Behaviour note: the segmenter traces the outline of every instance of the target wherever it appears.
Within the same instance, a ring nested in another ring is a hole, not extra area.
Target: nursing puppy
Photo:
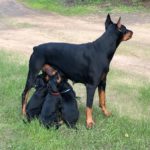
[[[60,125],[59,123],[61,119],[64,121],[69,128],[75,128],[75,125],[79,117],[79,113],[77,103],[75,97],[75,93],[69,83],[66,82],[68,81],[64,79],[62,74],[57,72],[53,77],[51,77],[48,83],[48,93],[46,97],[41,111],[40,118],[41,123],[47,128],[48,128],[54,125],[55,125],[57,129]]]
[[[37,118],[38,118],[41,112],[42,107],[45,100],[45,98],[47,94],[47,81],[45,79],[45,75],[43,74],[39,74],[41,75],[38,75],[36,80],[35,91],[31,97],[27,105],[26,110],[26,114],[27,120],[30,122],[32,119]]]
[[[73,89],[69,83],[65,81],[66,82],[61,82],[58,86],[59,91],[60,91],[62,97],[61,106],[61,113],[63,121],[65,122],[68,127],[75,128],[75,125],[79,117],[79,112],[77,103],[76,99],[76,95]]]
[[[28,121],[30,122],[32,119],[37,118],[38,118],[41,112],[43,104],[45,100],[46,96],[48,92],[47,84],[50,78],[50,77],[54,76],[57,72],[57,70],[55,70],[52,66],[48,65],[44,65],[42,69],[42,74],[38,75],[35,81],[35,91],[31,97],[25,109],[26,109],[26,116]],[[48,75],[46,73],[47,71]]]

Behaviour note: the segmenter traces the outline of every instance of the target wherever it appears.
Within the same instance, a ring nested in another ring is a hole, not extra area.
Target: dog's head
[[[117,23],[113,23],[109,14],[108,14],[105,22],[105,26],[106,32],[109,31],[113,30],[118,33],[121,37],[121,41],[126,41],[132,38],[133,32],[125,27],[125,26],[121,24],[121,16],[118,20]]]
[[[58,87],[61,82],[62,82],[61,75],[60,77],[59,73],[54,74],[56,75],[51,76],[48,82],[48,88],[50,93],[59,93],[59,88]]]
[[[44,75],[43,74],[39,74],[36,78],[35,83],[35,88],[37,89],[43,87],[45,87],[46,84]]]

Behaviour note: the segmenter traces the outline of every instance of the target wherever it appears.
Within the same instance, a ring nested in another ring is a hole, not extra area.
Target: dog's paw
[[[92,120],[90,121],[86,121],[86,128],[89,129],[93,128],[93,127],[95,124],[96,123]]]
[[[110,117],[112,114],[112,113],[107,111],[103,111],[103,112],[106,117]]]

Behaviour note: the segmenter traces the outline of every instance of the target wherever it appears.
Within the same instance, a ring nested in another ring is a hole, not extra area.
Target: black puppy
[[[48,93],[47,95],[41,111],[40,120],[43,125],[48,128],[52,126],[52,125],[56,125],[57,129],[60,125],[59,123],[61,119],[65,122],[67,126],[71,128],[75,128],[75,125],[78,119],[79,115],[79,113],[76,100],[75,97],[75,93],[72,88],[66,80],[61,80],[58,84],[58,78],[56,74],[55,76],[51,77],[48,83]]]
[[[41,75],[38,75],[36,80],[35,91],[29,101],[26,108],[26,112],[27,120],[30,122],[32,119],[40,117],[39,116],[39,115],[41,112],[42,107],[45,100],[45,98],[47,94],[47,83],[45,79],[45,75],[43,74],[39,74]]]
[[[22,94],[22,111],[24,115],[24,109],[26,104],[27,96],[26,96],[29,91],[34,85],[35,80],[36,76],[43,66],[45,64],[49,64],[54,66],[62,71],[65,75],[68,78],[75,82],[82,83],[86,86],[87,95],[86,112],[86,119],[87,127],[91,128],[94,122],[92,116],[92,111],[93,99],[95,91],[98,86],[99,100],[99,105],[101,108],[104,115],[109,116],[110,112],[107,111],[106,104],[105,92],[107,75],[109,71],[110,63],[112,59],[117,48],[122,41],[126,41],[132,38],[133,32],[125,27],[125,26],[121,24],[121,19],[120,17],[117,23],[113,23],[111,19],[109,13],[105,22],[105,32],[97,39],[91,42],[87,43],[80,44],[62,43],[48,43],[42,44],[33,48],[34,50],[30,58],[28,75],[26,85]]]
[[[45,100],[42,107],[40,116],[39,118],[41,123],[47,128],[51,127],[52,126],[56,125],[56,128],[60,127],[59,126],[60,115],[59,114],[60,110],[59,112],[60,103],[62,99],[62,98],[56,87],[56,83],[57,81],[55,77],[56,76],[52,76],[49,81],[47,85],[47,90],[48,90],[47,94],[45,98]]]
[[[58,88],[60,92],[62,97],[61,106],[61,112],[62,118],[67,125],[69,127],[74,128],[77,121],[79,117],[79,112],[76,99],[75,100],[76,96],[76,95],[73,89],[69,83],[67,82],[61,82],[58,86]]]
[[[54,76],[57,72],[57,70],[56,70],[52,67],[48,65],[44,65],[42,69],[42,74],[38,75],[35,81],[35,91],[29,101],[25,109],[26,109],[27,120],[30,121],[34,118],[38,118],[40,113],[41,113],[41,110],[47,94],[48,92],[47,84],[50,78],[50,77]]]

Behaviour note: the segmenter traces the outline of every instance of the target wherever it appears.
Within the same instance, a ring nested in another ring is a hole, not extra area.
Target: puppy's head
[[[50,91],[50,92],[54,93],[58,93],[59,91],[58,87],[62,80],[60,75],[59,74],[59,73],[54,74],[56,75],[51,76],[48,82],[48,88]]]

